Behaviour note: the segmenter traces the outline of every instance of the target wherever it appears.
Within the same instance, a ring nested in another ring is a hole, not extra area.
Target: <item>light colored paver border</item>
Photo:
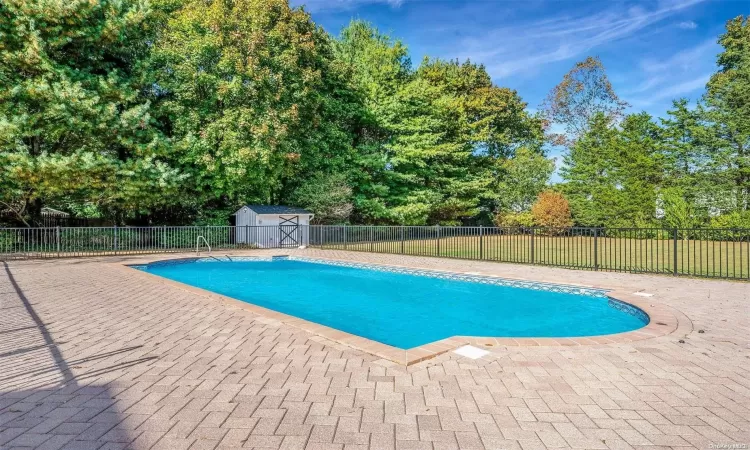
[[[416,364],[468,344],[486,348],[495,347],[566,346],[619,344],[637,341],[689,330],[692,326],[687,316],[665,305],[647,300],[627,292],[607,289],[603,286],[589,286],[571,283],[567,285],[595,289],[607,290],[606,297],[637,307],[649,316],[649,324],[636,330],[614,334],[584,337],[558,338],[525,338],[454,336],[405,350],[346,332],[200,288],[192,286],[133,268],[132,266],[165,260],[186,258],[182,255],[168,255],[160,254],[137,263],[131,262],[110,264],[125,270],[138,272],[144,276],[156,278],[163,282],[193,293],[211,298],[248,310],[258,315],[284,323],[328,339],[405,366]],[[558,284],[547,281],[482,275],[484,277],[501,278],[506,280]],[[427,268],[389,264],[370,264],[396,268],[435,271]],[[477,275],[470,272],[451,271],[463,275]],[[315,258],[335,262],[340,260],[326,258]],[[287,256],[281,250],[276,256]]]

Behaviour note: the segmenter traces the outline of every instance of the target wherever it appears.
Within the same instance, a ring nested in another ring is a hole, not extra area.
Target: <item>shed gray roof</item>
[[[311,215],[313,214],[309,211],[299,207],[279,205],[247,205],[245,206],[258,214],[294,214]]]

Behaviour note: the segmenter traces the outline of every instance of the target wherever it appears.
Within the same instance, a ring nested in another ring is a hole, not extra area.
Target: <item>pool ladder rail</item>
[[[200,256],[200,242],[202,239],[208,249],[208,253],[210,257],[211,253],[211,249],[210,244],[209,244],[204,236],[201,235],[197,237],[196,242],[196,256]]]

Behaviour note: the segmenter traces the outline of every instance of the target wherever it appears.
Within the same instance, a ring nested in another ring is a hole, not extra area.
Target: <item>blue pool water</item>
[[[534,337],[570,337],[599,335],[629,331],[643,327],[648,320],[644,313],[632,314],[614,307],[605,296],[585,295],[471,282],[294,260],[269,261],[219,261],[145,265],[139,269],[167,278],[397,347],[406,349],[453,336]]]

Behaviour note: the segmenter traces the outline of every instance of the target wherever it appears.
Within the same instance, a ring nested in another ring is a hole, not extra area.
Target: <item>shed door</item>
[[[299,246],[299,216],[279,216],[279,230],[280,236],[279,243],[280,247],[295,247]]]

